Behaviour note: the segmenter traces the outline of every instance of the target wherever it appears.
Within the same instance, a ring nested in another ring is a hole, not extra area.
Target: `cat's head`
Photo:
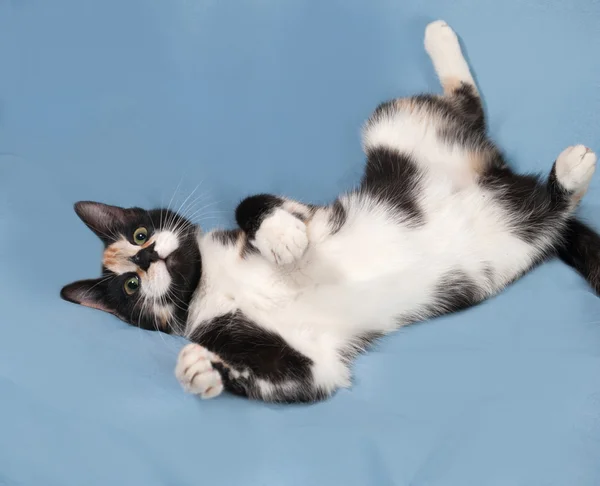
[[[201,273],[201,259],[197,241],[199,228],[173,211],[161,209],[147,211],[139,208],[126,209],[94,202],[75,203],[75,211],[85,224],[104,242],[101,278],[76,281],[61,289],[61,297],[65,300],[111,313],[128,323],[141,328],[169,332],[180,332],[185,322],[189,302],[198,284]]]

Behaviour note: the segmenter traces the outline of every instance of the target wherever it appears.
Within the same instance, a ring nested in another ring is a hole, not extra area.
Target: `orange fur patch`
[[[585,188],[585,189],[579,192],[574,194],[571,198],[571,203],[573,207],[577,207],[581,201],[581,200],[586,193],[587,192],[587,188]]]
[[[158,319],[157,323],[156,323],[160,330],[167,331],[169,330],[169,320],[172,316],[172,312],[170,308],[166,307],[160,307],[157,311],[157,315]]]
[[[395,101],[395,105],[399,110],[406,111],[410,113],[414,113],[420,106],[414,98],[401,98],[396,100]]]
[[[445,94],[451,94],[455,91],[460,88],[463,81],[461,79],[454,77],[446,77],[440,80]]]
[[[469,152],[468,156],[469,164],[473,172],[478,175],[482,175],[485,173],[489,166],[488,160],[485,153],[479,152]]]
[[[118,274],[137,271],[137,267],[134,263],[130,261],[130,257],[134,256],[139,251],[139,247],[137,245],[133,245],[123,238],[108,246],[104,252],[102,262],[105,267]]]

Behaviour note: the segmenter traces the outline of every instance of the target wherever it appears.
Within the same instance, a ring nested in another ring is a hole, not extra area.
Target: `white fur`
[[[158,299],[166,294],[171,283],[171,277],[165,263],[162,261],[158,261],[151,264],[142,281],[141,291],[143,295],[154,299]]]
[[[376,123],[368,123],[363,132],[363,145],[366,150],[375,147],[383,147],[396,150],[402,153],[409,154],[423,169],[434,173],[436,179],[440,180],[445,177],[448,179],[447,190],[452,190],[456,187],[465,186],[473,181],[473,175],[466,161],[469,154],[464,146],[440,143],[437,133],[438,128],[436,120],[423,121],[419,113],[414,114],[404,111],[397,111],[390,115],[386,114],[381,116]]]
[[[239,246],[223,246],[209,234],[198,236],[203,262],[202,282],[191,304],[186,332],[188,336],[209,319],[238,310],[260,326],[278,332],[291,346],[311,359],[314,382],[327,391],[350,385],[350,371],[338,354],[355,336],[368,332],[389,332],[403,324],[402,315],[420,316],[435,299],[434,290],[442,276],[457,269],[465,273],[488,295],[498,291],[528,268],[539,254],[553,243],[550,235],[540,234],[536,244],[527,244],[510,230],[513,216],[476,182],[468,167],[469,149],[445,144],[437,138],[435,126],[420,123],[419,113],[396,112],[382,117],[365,127],[364,147],[384,147],[411,155],[423,171],[419,204],[427,223],[414,228],[398,222],[396,210],[364,193],[351,193],[339,199],[346,212],[345,225],[331,235],[330,208],[317,209],[306,225],[291,214],[293,205],[284,206],[263,222],[254,242],[262,254],[241,255]],[[427,28],[425,45],[441,78],[455,77],[472,82],[472,77],[462,56],[456,36],[444,22],[435,22]],[[190,344],[180,356],[176,375],[187,389],[206,397],[217,389],[216,375],[193,379],[189,362],[197,363],[194,372],[211,373],[206,350]],[[562,153],[557,162],[557,178],[568,188],[578,190],[586,185],[593,172],[595,155],[576,147]],[[257,384],[265,397],[275,392],[275,385],[259,379]],[[276,385],[283,388],[295,386],[292,382]],[[295,262],[293,266],[272,265]]]
[[[456,34],[445,21],[439,20],[429,24],[426,29],[424,42],[425,48],[431,59],[442,85],[452,80],[458,80],[466,82],[475,86],[475,84],[468,65],[462,53],[460,45]]]
[[[151,264],[142,279],[141,292],[143,296],[153,299],[155,301],[166,295],[171,284],[172,279],[164,261],[171,253],[178,249],[179,244],[177,235],[171,231],[164,230],[156,233],[149,242],[155,243],[155,250],[162,260],[157,261]],[[131,245],[135,250],[135,252],[139,251],[139,247]],[[132,264],[136,270],[137,267]]]
[[[596,156],[591,150],[583,145],[577,145],[566,148],[558,157],[556,163],[556,174],[557,178],[566,189],[575,193],[587,189],[595,170]]]
[[[281,209],[276,209],[273,214],[265,218],[256,234],[253,245],[261,251],[261,253],[273,263],[283,265],[292,263],[302,256],[308,245],[308,241],[305,223],[285,210]]]
[[[175,373],[179,381],[188,392],[199,395],[203,398],[212,398],[219,395],[223,390],[223,385],[220,375],[212,366],[211,361],[216,361],[218,358],[203,347],[193,343],[184,347],[180,353]]]
[[[267,329],[276,331],[294,348],[313,360],[313,380],[328,392],[350,385],[350,370],[339,358],[339,352],[355,335],[370,331],[391,332],[403,323],[398,318],[405,314],[418,315],[434,300],[433,291],[441,275],[459,267],[491,294],[501,288],[531,264],[539,250],[515,237],[508,231],[505,213],[493,204],[486,204],[485,194],[475,185],[454,194],[445,194],[442,204],[434,193],[447,190],[433,184],[422,196],[421,203],[426,210],[428,224],[416,229],[400,225],[392,217],[389,208],[367,197],[349,196],[342,200],[349,218],[339,232],[312,242],[292,271],[274,265],[261,255],[251,255],[242,260],[238,248],[222,246],[208,234],[200,238],[200,245],[204,263],[201,287],[191,304],[187,332],[188,336],[201,324],[213,318],[239,309],[245,316]],[[308,234],[319,234],[323,220],[316,217],[308,224]],[[265,398],[275,390],[272,384],[258,381]],[[494,273],[496,281],[488,282],[487,276],[490,268]]]
[[[157,232],[154,236],[153,240],[155,243],[155,250],[162,259],[166,258],[173,252],[178,249],[179,243],[177,236],[174,232],[165,230]]]

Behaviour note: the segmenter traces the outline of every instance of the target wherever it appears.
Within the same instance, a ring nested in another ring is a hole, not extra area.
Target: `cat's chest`
[[[238,250],[205,242],[202,246],[203,252],[203,266],[201,283],[190,305],[188,321],[188,329],[220,315],[240,311],[250,318],[267,315],[288,307],[295,301],[298,295],[298,288],[288,274],[258,255],[251,255],[241,259]]]

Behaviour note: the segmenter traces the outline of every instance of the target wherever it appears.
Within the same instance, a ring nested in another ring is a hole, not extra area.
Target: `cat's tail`
[[[573,218],[569,220],[565,231],[563,244],[558,249],[558,255],[561,260],[576,270],[585,278],[596,293],[600,296],[600,235],[590,227],[577,219]]]

